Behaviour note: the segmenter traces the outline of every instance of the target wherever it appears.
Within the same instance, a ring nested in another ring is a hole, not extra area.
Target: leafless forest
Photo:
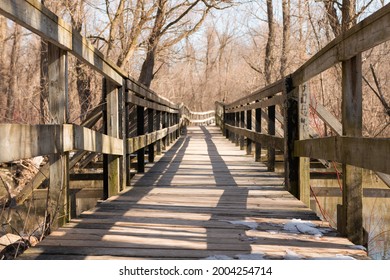
[[[70,24],[115,64],[135,79],[176,103],[184,102],[194,111],[213,110],[215,101],[230,102],[289,74],[342,32],[387,4],[389,0],[277,0],[61,0],[40,0],[45,6]],[[47,98],[47,42],[0,15],[0,123],[43,124],[51,123]],[[388,41],[363,54],[363,135],[373,137],[390,137],[390,47]],[[69,60],[69,123],[79,124],[92,109],[102,101],[101,76],[70,55]],[[341,65],[328,70],[310,81],[311,103],[323,105],[339,119],[341,118]],[[37,172],[33,165],[39,166],[40,162],[22,161],[11,174],[5,167],[0,169],[2,185],[15,189],[24,184]],[[311,118],[319,135],[326,135],[332,132],[319,120]]]

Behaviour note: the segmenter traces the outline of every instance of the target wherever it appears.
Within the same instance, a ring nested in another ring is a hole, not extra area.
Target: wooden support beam
[[[336,136],[321,138],[295,141],[295,146],[294,155],[298,157],[308,157],[318,159],[325,159],[341,163],[355,166],[375,171],[377,172],[390,173],[390,159],[388,156],[388,152],[390,148],[390,140],[387,138],[372,138],[358,137]]]
[[[284,93],[286,96],[286,105],[284,113],[284,137],[285,143],[284,158],[285,182],[287,190],[296,197],[299,198],[299,158],[294,155],[294,145],[299,136],[299,131],[298,116],[299,112],[298,107],[298,98],[297,90],[294,90],[291,77],[287,77],[285,80],[285,88]]]
[[[139,136],[144,135],[145,131],[144,130],[145,125],[144,122],[144,114],[145,108],[140,106],[137,106],[137,135]],[[144,170],[145,161],[144,156],[145,158],[145,149],[142,147],[141,149],[137,150],[137,169],[138,173],[144,173],[145,168]]]
[[[309,139],[309,130],[310,124],[309,119],[310,105],[309,107],[310,99],[310,94],[309,89],[306,83],[299,86],[298,93],[299,93],[298,100],[298,126],[299,124],[298,139],[300,140]],[[299,176],[298,180],[299,182],[299,198],[306,206],[310,207],[310,157],[299,157],[299,168],[298,172]]]
[[[275,134],[275,105],[273,105],[268,107],[268,134],[272,136],[276,135]],[[268,149],[267,158],[267,163],[268,171],[273,172],[275,171],[275,150],[273,147],[269,147]]]
[[[261,123],[262,115],[262,111],[259,107],[258,109],[255,109],[255,131],[258,133],[262,133]],[[255,160],[256,162],[260,162],[261,160],[261,143],[256,142],[255,145]]]
[[[239,112],[235,112],[237,113],[233,113],[235,114],[234,125],[234,126],[238,128],[240,125],[239,126],[240,122],[240,114]],[[236,133],[235,134],[235,145],[238,146],[239,146],[239,141],[240,135]]]
[[[161,119],[161,115],[162,115],[161,111],[156,111],[156,129],[157,131],[161,129],[162,128]],[[162,140],[160,139],[158,139],[156,143],[156,153],[157,155],[161,155],[161,150]]]
[[[119,95],[117,86],[107,79],[104,79],[104,94],[106,101],[107,105],[106,112],[106,131],[107,135],[116,138],[120,138],[120,128],[119,121],[120,123],[119,106]],[[104,193],[109,197],[116,195],[120,191],[121,183],[121,169],[120,164],[121,160],[120,156],[116,155],[107,155],[106,158],[104,171],[106,178],[104,181]],[[122,144],[117,148],[121,147],[123,152],[123,146]]]
[[[154,119],[155,111],[152,109],[147,109],[148,117],[148,133],[153,133],[155,129],[154,126]],[[155,142],[154,142],[148,145],[148,159],[149,163],[153,163],[154,161],[154,152]]]
[[[241,128],[245,128],[246,124],[245,123],[246,120],[245,115],[245,111],[240,111],[242,112],[239,112],[240,117],[240,121],[239,125]],[[239,143],[241,151],[242,150],[246,149],[245,148],[245,137],[242,135],[240,135]]]
[[[264,134],[258,133],[252,130],[250,130],[229,125],[226,125],[227,129],[237,135],[242,135],[245,137],[250,138],[253,142],[257,143],[261,143],[264,147],[272,147],[282,151],[284,150],[284,139],[280,137],[268,135],[269,134]]]
[[[248,110],[246,113],[246,127],[248,130],[252,130],[252,110]],[[247,138],[247,142],[246,153],[247,155],[251,155],[252,153],[252,140],[249,138]]]
[[[69,198],[69,152],[62,152],[50,155],[50,169],[48,212],[50,216],[50,230],[54,229],[66,223],[70,219]],[[49,99],[48,97],[50,118],[51,122],[55,124],[63,124],[67,122],[67,117],[68,83],[67,52],[50,43],[48,45],[48,83]],[[55,135],[54,139],[61,142],[56,144],[58,146],[63,146],[63,140],[60,135]],[[45,143],[40,142],[42,146]],[[46,139],[41,140],[46,142]]]
[[[362,63],[361,54],[342,62],[342,114],[343,136],[362,137]],[[341,230],[350,240],[356,244],[363,244],[363,213],[362,190],[362,172],[361,168],[349,165],[343,164],[343,202],[342,209],[343,213],[339,217],[338,221],[342,225]]]

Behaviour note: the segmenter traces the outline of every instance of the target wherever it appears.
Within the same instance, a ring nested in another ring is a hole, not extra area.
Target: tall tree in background
[[[21,38],[21,28],[18,24],[14,24],[13,33],[13,41],[10,58],[9,73],[8,79],[7,102],[7,106],[6,117],[7,121],[12,121],[14,117],[15,104],[15,100],[17,96],[16,92],[18,88],[17,78],[18,80],[18,66],[17,66],[20,54]]]
[[[274,57],[275,34],[273,19],[273,5],[272,0],[266,0],[267,4],[267,8],[268,28],[268,35],[266,47],[265,51],[265,55],[264,72],[266,85],[270,84],[272,81],[272,71],[274,67],[275,58]]]
[[[84,120],[91,105],[91,77],[87,71],[86,66],[78,60],[76,60],[75,71],[76,69],[76,83],[79,101],[80,106],[81,110],[80,119]],[[69,12],[71,18],[72,28],[79,33],[82,32],[85,15],[84,10],[84,2],[75,0],[77,1],[68,1],[66,8]]]
[[[280,74],[281,78],[285,77],[287,73],[286,73],[288,65],[288,61],[287,60],[288,58],[287,53],[289,49],[290,43],[290,0],[282,0],[282,4],[283,24],[283,29],[282,50],[280,62]]]
[[[149,88],[155,75],[154,70],[156,60],[156,56],[159,50],[164,49],[168,49],[185,38],[196,32],[200,28],[211,9],[220,9],[228,7],[232,1],[226,0],[200,0],[188,1],[188,0],[177,2],[171,7],[172,1],[164,0],[158,0],[157,3],[156,12],[152,29],[145,44],[146,44],[146,56],[141,68],[141,72],[139,76],[139,81]],[[169,33],[174,35],[168,36]],[[194,20],[191,18],[197,18]]]

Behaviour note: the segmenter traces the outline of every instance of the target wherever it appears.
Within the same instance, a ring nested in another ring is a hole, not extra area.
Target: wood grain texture
[[[129,189],[101,203],[51,234],[37,246],[26,251],[19,259],[201,259],[216,255],[226,255],[236,259],[238,255],[265,254],[266,259],[283,259],[286,255],[286,250],[292,250],[308,259],[316,257],[333,257],[338,253],[361,259],[367,259],[366,252],[353,248],[347,239],[338,237],[336,232],[325,222],[321,221],[312,211],[285,190],[283,184],[284,179],[281,175],[267,171],[267,167],[263,164],[256,162],[219,133],[219,127],[189,127],[187,135],[180,138],[161,156],[156,157],[156,164],[146,164],[145,174],[136,174]],[[284,230],[284,225],[293,218],[299,218],[306,221],[310,221],[319,228],[328,231],[321,238],[306,234],[297,234]],[[237,221],[251,222],[256,226],[253,230]]]

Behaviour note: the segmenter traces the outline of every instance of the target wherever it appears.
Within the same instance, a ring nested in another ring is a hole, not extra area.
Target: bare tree
[[[283,24],[283,33],[282,50],[280,62],[280,76],[283,77],[286,75],[287,65],[288,65],[287,60],[288,59],[287,54],[288,49],[289,51],[290,39],[290,0],[283,0],[282,2]]]
[[[7,102],[7,106],[6,117],[7,121],[12,121],[14,116],[15,105],[15,101],[17,97],[16,93],[18,88],[18,64],[20,51],[21,37],[21,27],[15,23],[13,33],[13,42],[10,57],[9,73],[8,80]]]
[[[265,81],[267,85],[271,83],[272,81],[272,71],[274,67],[274,59],[275,61],[274,55],[275,35],[273,19],[273,5],[272,0],[266,0],[267,6],[268,28],[268,35],[266,47],[265,52],[265,58],[264,69]]]
[[[153,26],[146,43],[146,56],[142,66],[139,81],[149,88],[154,76],[154,70],[157,52],[161,49],[166,49],[174,45],[197,31],[204,21],[211,9],[222,9],[221,4],[230,4],[230,1],[226,0],[205,0],[181,1],[172,6],[169,6],[170,1],[166,0],[158,0],[157,10]],[[188,17],[191,11],[194,18],[198,11],[199,15],[198,19],[194,22]],[[167,34],[171,32],[175,34],[172,36],[167,36]],[[163,42],[162,39],[165,35],[165,39]]]

